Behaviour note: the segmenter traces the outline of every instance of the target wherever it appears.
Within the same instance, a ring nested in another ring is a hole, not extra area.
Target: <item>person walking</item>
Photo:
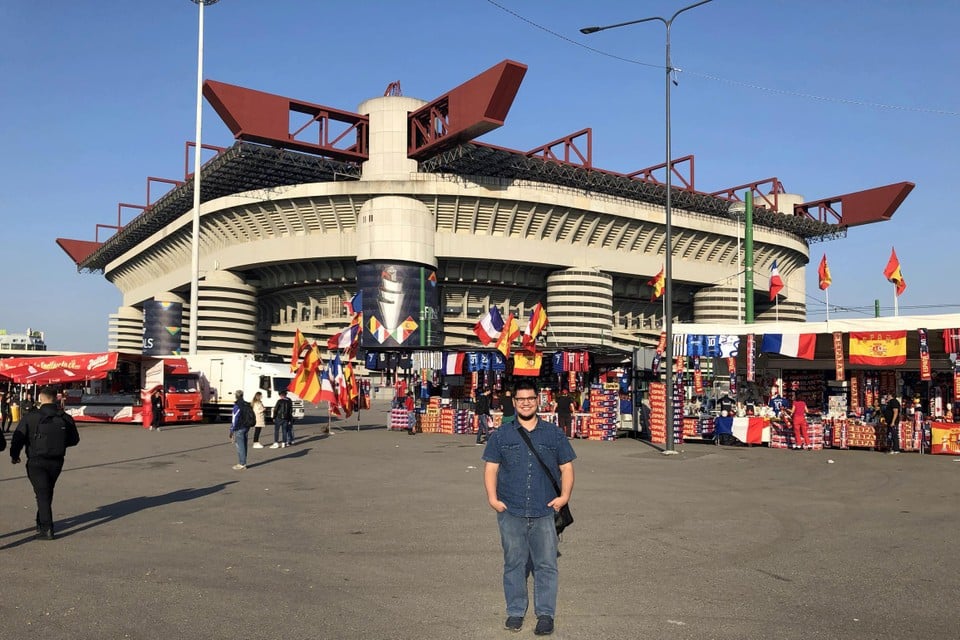
[[[573,399],[566,390],[561,390],[560,394],[556,401],[556,405],[555,410],[557,414],[557,419],[558,425],[567,437],[572,437],[572,417],[575,403]]]
[[[44,387],[38,394],[40,405],[39,409],[27,413],[19,422],[13,434],[10,449],[11,462],[16,465],[21,461],[20,454],[25,447],[27,458],[26,467],[27,475],[33,487],[37,503],[36,524],[37,539],[53,540],[55,536],[52,507],[55,486],[63,467],[66,449],[79,444],[79,435],[73,418],[62,411],[55,403],[56,394],[50,387]]]
[[[262,392],[259,391],[254,394],[251,404],[254,413],[255,419],[253,442],[253,448],[262,450],[263,446],[259,441],[260,436],[262,431],[265,426],[266,414],[266,410],[262,400]]]
[[[554,516],[570,499],[574,484],[573,460],[577,457],[567,438],[557,426],[540,419],[537,414],[537,393],[534,381],[523,379],[516,384],[513,396],[516,409],[516,425],[503,426],[490,436],[482,457],[485,462],[484,485],[489,506],[496,511],[504,558],[503,583],[506,606],[505,629],[520,632],[528,606],[527,578],[532,573],[534,580],[534,612],[537,617],[535,635],[553,634],[558,586],[558,541]],[[549,470],[556,470],[554,480],[548,477],[533,453],[534,447]],[[554,483],[559,477],[560,495],[556,495]]]
[[[887,438],[889,442],[889,454],[900,454],[899,428],[900,426],[902,406],[895,394],[888,395],[888,399],[883,409],[883,414],[887,427]]]
[[[491,405],[491,391],[488,387],[480,395],[477,399],[475,409],[477,417],[478,423],[476,442],[477,445],[481,445],[484,438],[488,437],[490,429],[491,417],[490,411]]]
[[[249,429],[255,425],[256,419],[252,407],[244,399],[243,390],[236,390],[235,395],[236,402],[233,407],[230,431],[230,437],[236,447],[238,455],[238,463],[232,467],[235,471],[246,469],[247,455],[247,438]]]
[[[151,401],[153,421],[151,428],[158,431],[163,427],[165,415],[163,390],[158,389],[151,395]]]
[[[274,408],[273,416],[274,424],[274,442],[270,448],[277,448],[279,441],[281,447],[285,447],[293,444],[293,429],[292,431],[293,417],[292,413],[293,407],[292,402],[287,396],[287,390],[281,389],[279,392],[279,398]]]
[[[0,391],[0,430],[7,432],[9,432],[12,424],[12,412],[10,402],[9,392],[4,392]]]

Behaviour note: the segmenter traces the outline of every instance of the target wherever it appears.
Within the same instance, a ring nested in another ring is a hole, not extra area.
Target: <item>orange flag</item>
[[[291,371],[296,371],[298,367],[298,364],[301,353],[309,346],[298,327],[295,334],[293,345],[291,361]]]
[[[827,262],[825,253],[822,258],[818,269],[819,283],[819,288],[822,290],[827,290],[832,283],[832,277]]]
[[[651,302],[656,300],[663,295],[665,288],[665,278],[664,270],[663,266],[656,276],[646,283],[653,288],[651,298]]]
[[[496,349],[502,353],[505,358],[509,358],[511,351],[511,345],[520,335],[519,325],[511,312],[506,321],[496,344]]]
[[[892,248],[890,257],[883,273],[886,279],[896,286],[895,292],[898,297],[906,290],[906,283],[902,273],[900,262],[893,248]]]

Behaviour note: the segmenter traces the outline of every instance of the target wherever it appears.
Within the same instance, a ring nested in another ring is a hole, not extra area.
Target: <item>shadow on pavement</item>
[[[55,523],[58,538],[68,537],[99,525],[113,521],[128,515],[156,507],[174,503],[188,501],[204,497],[220,491],[237,481],[231,481],[213,485],[209,487],[181,489],[167,493],[154,496],[142,496],[123,500],[98,507],[93,511],[60,520]],[[12,548],[34,539],[35,529],[31,528],[0,535],[0,539],[26,533],[31,533],[29,538],[19,540],[0,547],[0,550]]]
[[[250,469],[262,466],[278,461],[289,459],[297,458],[305,456],[310,452],[311,448],[302,448],[290,453],[266,459],[262,461],[254,463],[247,463],[247,469]]]

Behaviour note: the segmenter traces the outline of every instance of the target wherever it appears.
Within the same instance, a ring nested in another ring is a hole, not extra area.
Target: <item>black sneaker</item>
[[[534,635],[549,635],[553,633],[554,629],[554,622],[551,616],[543,615],[538,617],[538,621],[534,631]]]
[[[504,626],[506,630],[510,630],[515,632],[519,632],[521,630],[523,622],[523,617],[517,616],[511,616],[506,619]]]

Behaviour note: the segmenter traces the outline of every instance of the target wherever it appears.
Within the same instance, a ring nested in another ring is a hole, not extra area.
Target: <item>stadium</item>
[[[237,139],[201,166],[200,261],[197,350],[288,354],[296,330],[322,342],[350,321],[344,303],[358,290],[364,291],[364,348],[460,349],[480,346],[472,328],[491,306],[525,320],[534,304],[542,301],[550,318],[547,348],[623,352],[656,342],[663,319],[661,301],[651,301],[651,281],[665,264],[665,162],[623,174],[594,166],[590,128],[523,151],[484,144],[476,138],[504,124],[527,67],[507,59],[430,101],[401,95],[398,82],[351,111],[213,81],[204,83],[204,96]],[[742,306],[742,194],[752,192],[756,320],[805,321],[805,273],[811,242],[843,236],[848,227],[889,219],[914,186],[906,182],[811,201],[787,192],[778,178],[767,178],[709,193],[696,190],[693,155],[672,160],[673,308],[677,322],[735,323]],[[81,271],[99,272],[123,294],[123,304],[109,319],[109,349],[124,352],[142,351],[145,307],[156,301],[181,303],[186,330],[190,299],[193,181],[187,172],[182,180],[147,178],[147,201],[142,205],[119,204],[116,225],[97,224],[95,240],[56,240]],[[767,278],[774,261],[786,286],[775,303],[769,300]],[[127,224],[120,223],[120,211],[133,206],[141,212]],[[160,183],[169,189],[153,202],[149,190]],[[98,238],[102,229],[113,233],[105,241]]]

